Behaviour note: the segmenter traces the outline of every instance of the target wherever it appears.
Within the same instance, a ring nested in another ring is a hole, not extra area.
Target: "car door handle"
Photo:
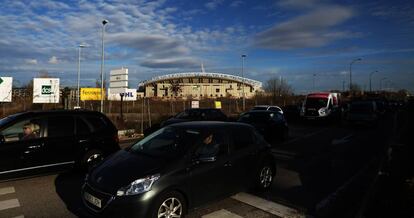
[[[28,146],[28,149],[37,149],[42,147],[42,145],[31,145],[33,146]]]
[[[24,154],[29,154],[33,152],[42,147],[42,145],[32,145],[30,146],[27,147],[27,150],[24,151]]]

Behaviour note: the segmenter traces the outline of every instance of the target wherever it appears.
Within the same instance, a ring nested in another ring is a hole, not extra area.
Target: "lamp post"
[[[242,90],[243,106],[243,111],[245,111],[245,97],[244,82],[244,60],[247,56],[246,54],[242,54],[241,56],[242,60]]]
[[[349,89],[351,92],[352,86],[352,64],[356,62],[356,61],[360,61],[363,59],[359,58],[356,58],[358,59],[353,59],[355,60],[351,61],[350,66],[350,80]]]
[[[317,91],[315,89],[315,82],[316,74],[313,74],[313,91]]]
[[[78,68],[77,81],[77,108],[80,108],[79,102],[80,100],[80,71],[81,55],[81,49],[85,47],[85,45],[81,44],[77,47],[79,47],[78,64]]]
[[[106,20],[103,20],[102,23],[102,54],[101,71],[101,103],[100,112],[103,113],[103,109],[104,95],[104,90],[103,92],[104,84],[104,41],[105,25],[110,21]]]
[[[379,72],[377,70],[372,72],[371,72],[369,76],[369,82],[370,92],[372,92],[372,83],[371,85],[372,75],[377,72]]]
[[[382,91],[382,81],[386,80],[388,78],[384,77],[380,79],[380,91]]]

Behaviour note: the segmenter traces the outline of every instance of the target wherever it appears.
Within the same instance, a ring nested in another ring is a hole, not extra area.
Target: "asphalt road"
[[[273,153],[277,160],[278,166],[275,181],[270,191],[263,193],[242,193],[232,197],[220,200],[190,211],[187,217],[303,217],[307,215],[322,217],[346,217],[356,210],[359,200],[363,197],[366,186],[371,180],[376,171],[378,163],[391,131],[390,119],[384,119],[378,127],[362,128],[357,128],[339,124],[315,123],[290,123],[290,137],[287,141],[273,146]],[[82,216],[80,191],[84,176],[82,172],[66,171],[63,172],[6,182],[0,182],[0,217],[73,217]],[[121,143],[124,148],[135,141],[131,140]]]

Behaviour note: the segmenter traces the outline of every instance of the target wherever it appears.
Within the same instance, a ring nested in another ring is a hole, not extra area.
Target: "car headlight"
[[[122,188],[117,191],[117,196],[124,196],[140,194],[151,190],[152,186],[156,180],[157,181],[160,177],[160,174],[156,174],[144,178],[138,179],[134,181],[130,184],[127,186]]]
[[[322,116],[327,114],[328,110],[327,108],[323,108],[319,109],[319,114],[322,115]]]

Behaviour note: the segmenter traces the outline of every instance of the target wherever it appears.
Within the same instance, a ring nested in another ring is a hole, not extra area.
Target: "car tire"
[[[274,178],[276,174],[276,169],[274,165],[273,165],[271,161],[264,161],[260,166],[258,169],[258,171],[256,177],[256,189],[260,191],[264,191],[270,189],[271,186]]]
[[[82,165],[85,169],[89,170],[93,168],[97,164],[104,159],[104,155],[102,151],[97,149],[92,149],[94,150],[87,151],[82,160]]]
[[[155,202],[154,206],[152,210],[152,214],[151,217],[155,218],[180,217],[182,218],[186,216],[185,215],[187,208],[186,202],[184,196],[180,193],[176,191],[172,191],[161,195]]]

